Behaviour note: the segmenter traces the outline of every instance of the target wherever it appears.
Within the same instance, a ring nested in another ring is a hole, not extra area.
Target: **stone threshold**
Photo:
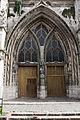
[[[16,102],[8,101],[4,101],[4,103],[3,101],[4,105],[51,105],[58,104],[56,105],[61,104],[75,104],[79,103],[80,105],[80,102],[18,102],[14,101]]]

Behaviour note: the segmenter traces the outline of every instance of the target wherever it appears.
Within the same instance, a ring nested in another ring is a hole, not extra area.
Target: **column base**
[[[47,96],[45,88],[45,86],[41,86],[40,94],[40,98],[43,99],[45,99]]]
[[[69,98],[79,98],[80,100],[80,86],[69,86]]]

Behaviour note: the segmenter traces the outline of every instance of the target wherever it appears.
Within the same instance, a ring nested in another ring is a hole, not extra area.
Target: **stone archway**
[[[39,76],[38,85],[39,85],[37,89],[38,89],[38,95],[36,96],[44,98],[46,97],[46,77],[45,79],[46,73],[43,71],[45,71],[45,48],[48,41],[49,39],[50,41],[50,37],[53,32],[57,35],[60,40],[65,52],[66,66],[65,65],[66,81],[65,83],[66,87],[66,95],[69,96],[69,92],[70,92],[69,86],[74,86],[79,84],[79,77],[77,73],[78,73],[78,62],[79,64],[78,58],[78,54],[77,56],[78,51],[77,42],[74,37],[74,36],[71,31],[67,25],[52,9],[48,8],[45,4],[39,3],[39,5],[27,13],[22,16],[21,18],[14,27],[10,35],[5,44],[5,47],[8,54],[8,58],[7,56],[5,60],[6,62],[5,75],[5,80],[6,86],[10,86],[13,85],[16,89],[14,94],[18,93],[17,92],[17,90],[18,84],[17,86],[18,81],[17,72],[18,67],[17,63],[18,61],[17,54],[18,48],[20,44],[20,43],[25,37],[28,32],[31,32],[36,40],[37,40],[36,35],[33,30],[36,25],[40,22],[44,23],[46,25],[51,29],[49,32],[49,33],[44,41],[44,45],[40,45],[42,46],[40,47],[39,41],[36,41],[39,48],[40,59],[39,64]],[[43,52],[44,54],[42,54]]]

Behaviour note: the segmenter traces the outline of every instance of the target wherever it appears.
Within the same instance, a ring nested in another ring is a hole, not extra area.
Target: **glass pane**
[[[59,41],[58,42],[58,46],[61,50],[62,48],[62,47]]]
[[[35,34],[41,27],[41,24],[37,26],[35,30]]]
[[[44,38],[41,36],[39,39],[40,45],[43,46],[44,44]]]
[[[47,35],[44,31],[43,32],[42,30],[42,35],[45,39]]]
[[[26,39],[27,40],[31,40],[31,37],[28,36]]]
[[[54,50],[56,51],[53,51],[53,61],[58,61],[58,50]]]
[[[64,55],[62,51],[60,51],[59,54],[59,60],[60,62],[64,61]]]
[[[55,49],[57,47],[57,43],[58,42],[54,41],[53,40],[52,45]]]
[[[47,57],[46,58],[47,58],[47,61],[50,61],[50,62],[55,62],[56,60],[57,62],[61,62],[64,61],[64,52],[60,43],[60,41],[57,40],[57,38],[55,37],[55,35],[53,35],[51,41],[48,43],[48,46],[47,46]],[[49,58],[49,55],[50,55],[50,58]],[[50,61],[52,59],[52,61]],[[50,50],[50,49],[52,49]],[[49,59],[50,59],[50,60]]]
[[[46,26],[42,24],[39,24],[35,29],[34,31],[36,35],[39,40],[40,45],[43,46],[44,44],[44,40],[49,32]]]
[[[41,36],[41,32],[40,30],[37,34],[37,38],[39,38]]]
[[[38,53],[34,52],[32,54],[32,62],[37,62],[37,54]]]
[[[28,50],[31,46],[31,43],[32,42],[28,41],[26,43],[26,47]]]
[[[18,58],[19,63],[20,62],[24,62],[24,52],[22,51],[20,51]]]
[[[49,32],[47,28],[45,27],[47,26],[42,25],[42,29],[47,33]]]
[[[52,40],[57,40],[56,36],[54,35],[53,34]]]
[[[31,54],[28,50],[25,55],[25,61],[31,61]]]
[[[18,60],[20,62],[32,61],[35,62],[37,61],[37,54],[38,50],[37,52],[37,47],[35,42],[32,38],[28,36],[28,38],[27,36],[24,42],[23,42],[19,51]]]
[[[36,51],[37,49],[34,41],[32,39],[32,49],[33,47]]]
[[[48,51],[51,47],[51,41],[50,41],[47,47],[47,49]]]
[[[48,62],[52,62],[51,55],[51,51],[48,51],[46,57],[46,61]]]

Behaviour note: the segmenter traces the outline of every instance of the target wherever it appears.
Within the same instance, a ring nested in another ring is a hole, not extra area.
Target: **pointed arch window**
[[[40,24],[33,30],[37,37],[41,46],[45,45],[44,44],[44,41],[50,30],[48,29],[50,28],[48,28],[43,24],[42,23]]]
[[[47,46],[46,58],[46,62],[63,62],[64,60],[64,52],[60,42],[56,37],[57,36],[53,35]]]
[[[18,62],[25,62],[29,61],[30,62],[37,62],[38,60],[38,55],[37,50],[38,52],[37,46],[35,42],[31,36],[30,38],[29,34],[23,42],[19,50],[18,58]]]

